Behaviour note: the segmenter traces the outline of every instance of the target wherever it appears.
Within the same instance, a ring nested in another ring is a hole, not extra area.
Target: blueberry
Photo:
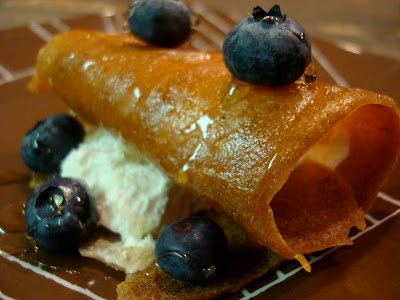
[[[185,42],[189,37],[192,32],[192,13],[185,3],[178,0],[138,0],[132,2],[128,10],[128,22],[131,32],[138,38],[152,45],[163,47],[175,47]]]
[[[213,278],[223,265],[228,252],[227,241],[224,233],[220,227],[215,223],[209,220],[194,216],[181,219],[166,225],[161,232],[156,242],[155,253],[159,266],[167,273],[177,279],[182,281],[199,282],[208,279]]]
[[[58,171],[61,162],[71,149],[77,146],[84,139],[84,130],[81,124],[76,119],[69,115],[63,114],[58,114],[49,117],[37,123],[36,126],[27,133],[23,140],[21,148],[21,155],[24,162],[28,167],[37,172],[44,173],[49,173]]]
[[[76,249],[81,242],[85,239],[95,226],[97,217],[94,201],[86,185],[80,181],[69,178],[52,178],[36,188],[31,196],[27,201],[25,208],[25,218],[27,231],[27,235],[34,239],[38,245],[54,252],[66,252]]]
[[[311,43],[309,37],[301,25],[293,19],[289,18],[282,14],[279,6],[275,5],[268,13],[259,7],[254,8],[252,15],[238,23],[227,36],[223,45],[223,55],[225,63],[230,72],[237,78],[251,84],[265,86],[282,86],[296,81],[304,72],[306,68],[311,62]]]

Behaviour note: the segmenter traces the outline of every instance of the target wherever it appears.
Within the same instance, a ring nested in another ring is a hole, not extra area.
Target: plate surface
[[[30,174],[20,159],[19,149],[23,136],[37,121],[52,113],[67,112],[68,108],[53,95],[30,95],[26,88],[34,69],[36,55],[41,46],[56,33],[73,28],[87,28],[106,31],[112,33],[122,33],[122,14],[117,12],[110,16],[95,15],[82,18],[41,24],[33,22],[27,27],[0,32],[0,44],[7,47],[0,47],[0,139],[2,144],[0,154],[0,298],[9,299],[112,299],[116,298],[115,286],[124,279],[124,274],[93,260],[74,256],[56,256],[36,249],[27,243],[24,237],[25,232],[23,206],[30,193],[28,182]],[[368,229],[362,233],[354,232],[352,237],[356,240],[354,245],[326,251],[310,256],[313,270],[311,274],[304,272],[296,262],[290,262],[267,274],[236,295],[230,295],[227,299],[253,298],[258,299],[320,299],[345,297],[373,299],[382,298],[394,298],[399,292],[398,271],[400,267],[400,186],[400,169],[398,165],[388,182],[379,194],[376,203],[367,217]],[[313,60],[316,66],[319,80],[372,90],[400,100],[400,62],[368,54],[357,48],[356,53],[345,50],[345,45],[338,46],[324,41],[313,39]],[[201,24],[187,47],[202,50],[218,51],[228,30],[238,21],[219,12],[203,10],[199,16]]]

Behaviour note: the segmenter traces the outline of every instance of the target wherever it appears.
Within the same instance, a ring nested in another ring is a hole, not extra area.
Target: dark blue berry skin
[[[25,208],[25,218],[27,231],[27,235],[33,238],[39,246],[53,252],[67,252],[76,250],[79,245],[95,227],[97,218],[97,213],[93,199],[88,189],[84,183],[75,179],[67,178],[52,178],[34,190],[33,194],[27,201]]]
[[[301,25],[296,21],[281,14],[280,8],[277,4],[268,13],[257,6],[253,11],[252,16],[243,20],[236,25],[227,36],[223,45],[223,55],[226,66],[229,70],[236,78],[251,84],[263,86],[282,86],[292,83],[300,78],[311,61],[311,43],[309,37]]]
[[[167,273],[177,279],[182,281],[199,282],[215,277],[222,267],[228,254],[227,240],[223,231],[217,224],[209,220],[194,216],[181,219],[166,225],[161,232],[156,242],[155,253],[159,266]]]
[[[128,22],[131,32],[138,38],[145,41],[150,44],[161,47],[175,47],[185,42],[189,37],[192,32],[192,24],[191,20],[192,12],[184,3],[178,0],[141,0],[137,1],[133,1],[128,11]]]
[[[83,127],[76,119],[69,115],[63,114],[58,114],[49,117],[37,123],[35,127],[28,132],[24,138],[21,147],[21,155],[24,162],[28,167],[34,171],[41,173],[50,173],[58,171],[61,162],[72,148],[75,148],[83,140],[85,133]]]

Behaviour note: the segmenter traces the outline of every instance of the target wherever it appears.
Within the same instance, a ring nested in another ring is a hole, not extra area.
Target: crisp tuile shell
[[[72,31],[55,37],[39,53],[36,73],[30,85],[32,92],[52,90],[86,121],[103,126],[119,133],[142,153],[160,167],[178,184],[202,199],[215,209],[231,218],[243,228],[249,240],[253,243],[265,246],[286,258],[299,260],[308,272],[310,267],[303,254],[333,246],[351,243],[347,236],[351,227],[365,228],[363,215],[370,207],[379,189],[386,181],[397,159],[400,149],[400,130],[399,111],[392,98],[360,89],[351,89],[318,82],[309,84],[299,81],[283,87],[271,88],[251,86],[235,80],[226,68],[220,53],[212,53],[152,48],[139,42],[132,37],[111,35],[90,31]],[[306,161],[298,167],[298,162],[313,145],[329,142],[329,138],[340,126],[350,133],[349,154],[334,170]],[[291,220],[285,219],[286,207],[301,207],[305,216],[287,213]],[[311,225],[308,213],[312,210],[316,222]],[[339,207],[344,214],[339,214],[330,207]]]

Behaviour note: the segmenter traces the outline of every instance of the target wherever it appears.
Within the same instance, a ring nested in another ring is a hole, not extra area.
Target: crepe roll
[[[396,162],[400,147],[400,130],[399,111],[394,100],[388,97],[364,90],[317,82],[309,83],[299,80],[289,85],[274,88],[252,86],[234,79],[224,64],[221,53],[214,53],[176,49],[163,49],[150,47],[129,36],[109,35],[92,31],[72,31],[54,37],[39,53],[36,72],[29,88],[34,92],[53,91],[77,114],[86,121],[106,128],[119,135],[162,170],[176,183],[240,225],[252,244],[264,246],[288,259],[297,259],[308,272],[311,267],[303,255],[337,245],[352,244],[348,237],[351,227],[365,228],[364,216],[372,204],[380,188],[387,180]]]

